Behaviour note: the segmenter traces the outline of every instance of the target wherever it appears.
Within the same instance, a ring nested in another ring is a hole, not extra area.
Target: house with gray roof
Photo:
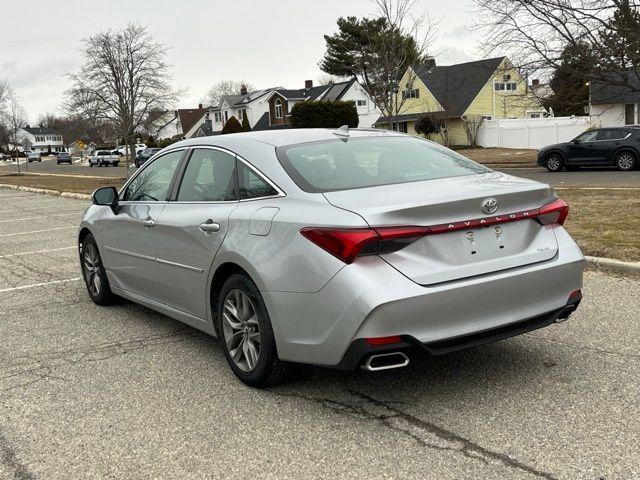
[[[375,121],[376,125],[387,129],[391,123],[392,128],[415,135],[420,135],[415,129],[416,123],[424,115],[438,118],[444,125],[443,134],[436,135],[433,139],[451,145],[466,145],[468,141],[465,131],[465,121],[471,118],[482,119],[517,118],[535,118],[547,114],[545,109],[526,81],[514,67],[506,56],[458,64],[441,66],[436,65],[434,61],[408,68],[400,82],[394,103],[400,107],[392,118],[382,116]]]
[[[28,150],[33,150],[43,153],[64,151],[64,147],[63,136],[53,129],[46,127],[32,127],[28,125],[18,131],[17,137],[19,140],[20,146]]]
[[[245,115],[252,130],[261,130],[291,128],[290,117],[290,111],[296,103],[304,101],[332,101],[337,100],[354,102],[358,112],[361,127],[370,127],[379,116],[380,112],[360,85],[354,80],[345,81],[326,85],[314,86],[312,80],[305,80],[304,88],[294,89],[276,87],[248,92],[244,86],[238,95],[223,95],[219,105],[210,109],[209,118],[211,125],[211,131],[215,133],[220,131],[229,118],[233,115],[241,124]],[[205,127],[200,133],[207,131]]]
[[[616,127],[628,125],[640,125],[640,72],[628,72],[617,76],[611,75],[611,80],[593,81],[589,83],[590,90],[589,113],[593,124],[602,127]]]

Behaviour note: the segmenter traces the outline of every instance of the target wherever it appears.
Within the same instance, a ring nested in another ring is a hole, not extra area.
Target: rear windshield
[[[376,137],[340,139],[279,147],[276,152],[282,165],[299,187],[308,192],[325,192],[411,182],[485,173],[490,170],[440,145],[413,137]]]

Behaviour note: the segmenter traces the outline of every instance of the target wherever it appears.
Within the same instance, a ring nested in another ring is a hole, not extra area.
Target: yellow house
[[[400,84],[396,99],[398,114],[391,117],[380,117],[376,122],[377,126],[387,128],[390,121],[394,123],[394,129],[419,136],[415,129],[415,121],[425,114],[440,118],[446,128],[447,135],[433,135],[434,140],[451,145],[468,145],[464,123],[476,122],[478,125],[482,119],[515,118],[532,118],[541,117],[546,111],[527,83],[506,57],[500,57],[446,66],[425,65],[407,69]]]

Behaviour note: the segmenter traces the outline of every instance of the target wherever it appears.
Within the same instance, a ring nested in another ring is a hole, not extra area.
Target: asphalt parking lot
[[[488,346],[437,359],[417,358],[406,369],[370,374],[315,370],[311,378],[265,391],[249,389],[233,377],[217,340],[147,309],[127,303],[102,309],[91,303],[80,280],[75,247],[76,224],[88,202],[0,189],[0,470],[0,478],[35,479],[99,478],[463,478],[628,479],[640,477],[640,326],[637,319],[640,308],[640,281],[592,272],[586,273],[583,305],[568,322]]]

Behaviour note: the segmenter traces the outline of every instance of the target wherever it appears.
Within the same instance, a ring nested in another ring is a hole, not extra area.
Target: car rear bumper
[[[539,318],[540,327],[553,323],[566,305],[571,293],[581,288],[585,260],[578,247],[562,227],[556,230],[559,249],[556,257],[547,261],[485,275],[424,287],[413,282],[377,256],[364,257],[344,268],[323,288],[315,293],[265,292],[265,299],[271,316],[280,358],[284,360],[345,368],[353,368],[353,360],[347,361],[348,351],[367,338],[399,336],[413,348],[423,345],[427,351],[439,345],[440,353],[446,353],[445,343],[453,340],[454,350],[471,347],[473,343],[455,341],[486,332],[498,332],[502,327],[513,326],[511,337],[518,334],[518,323]]]

